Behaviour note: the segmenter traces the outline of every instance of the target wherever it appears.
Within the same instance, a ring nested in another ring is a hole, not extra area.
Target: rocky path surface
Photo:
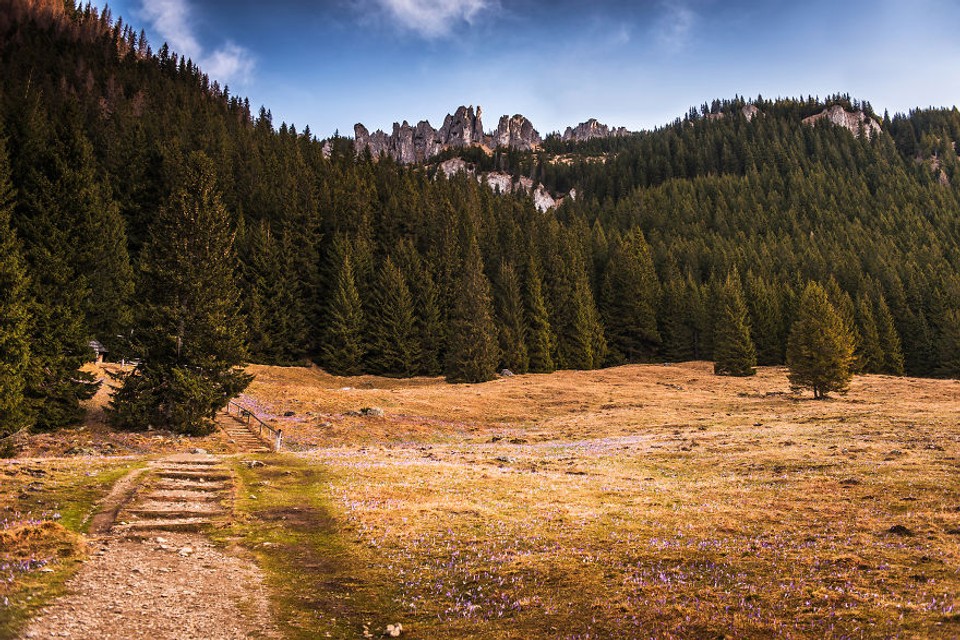
[[[152,463],[146,472],[135,472],[118,483],[93,525],[92,556],[67,586],[67,594],[45,609],[25,630],[24,638],[61,638],[119,640],[143,637],[153,640],[209,640],[280,637],[272,623],[266,590],[259,569],[238,550],[217,548],[202,531],[229,517],[234,483],[231,472],[216,455],[175,455]],[[237,448],[258,450],[261,445],[258,441],[239,444]]]

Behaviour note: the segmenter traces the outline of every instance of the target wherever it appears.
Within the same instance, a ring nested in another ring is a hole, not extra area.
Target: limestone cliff
[[[594,139],[600,138],[623,137],[630,133],[625,127],[613,128],[601,123],[592,118],[585,122],[581,123],[575,127],[568,127],[565,131],[562,136],[563,141],[585,142]]]
[[[482,121],[482,109],[461,106],[452,114],[447,115],[440,129],[434,129],[428,121],[421,121],[414,127],[405,121],[401,124],[395,122],[391,135],[379,130],[372,133],[362,124],[355,125],[355,150],[358,154],[368,150],[374,157],[384,154],[394,158],[405,165],[425,161],[446,149],[479,146],[490,148],[502,146],[523,150],[535,150],[542,142],[539,134],[528,119],[520,115],[501,117],[497,130],[490,134],[485,132]]]
[[[833,105],[822,112],[804,119],[802,124],[813,125],[824,119],[850,130],[855,136],[859,136],[861,131],[869,138],[882,132],[880,124],[874,119],[869,117],[861,111],[851,112],[847,111],[840,105]]]

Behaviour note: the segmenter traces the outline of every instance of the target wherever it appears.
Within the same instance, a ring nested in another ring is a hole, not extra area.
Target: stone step
[[[229,484],[221,482],[211,482],[207,483],[183,479],[165,479],[160,482],[152,486],[152,490],[161,491],[196,490],[210,492],[216,492],[223,491],[229,488]]]
[[[202,471],[176,470],[166,470],[160,469],[156,474],[158,477],[166,479],[179,479],[203,481],[220,481],[232,479],[228,472],[207,470]]]
[[[192,518],[179,518],[157,519],[122,523],[113,528],[116,533],[132,533],[152,531],[185,532],[199,532],[211,525],[211,520],[208,518],[190,517]]]
[[[137,508],[129,509],[127,513],[141,519],[140,521],[157,519],[162,520],[175,520],[201,518],[211,518],[223,515],[227,512],[223,509],[203,510],[192,508],[171,509],[153,508],[142,508]]]
[[[214,467],[210,466],[206,467],[195,466],[165,465],[158,465],[151,468],[159,472],[186,473],[208,474],[213,473],[228,473],[228,470],[224,467]]]
[[[154,502],[208,502],[220,500],[221,496],[216,492],[183,490],[185,491],[171,490],[154,491],[148,495],[147,500]]]

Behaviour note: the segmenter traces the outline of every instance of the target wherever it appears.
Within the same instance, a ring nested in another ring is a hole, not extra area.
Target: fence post
[[[276,443],[275,447],[276,452],[280,452],[282,445],[282,429],[276,429]]]

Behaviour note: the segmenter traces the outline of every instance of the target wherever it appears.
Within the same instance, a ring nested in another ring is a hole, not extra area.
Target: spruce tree
[[[431,272],[410,238],[404,238],[397,245],[394,256],[397,265],[403,273],[413,297],[415,312],[415,326],[418,337],[420,358],[418,374],[436,376],[442,372],[441,353],[443,342],[443,314],[440,305],[440,291]]]
[[[796,389],[808,388],[813,390],[815,398],[824,398],[832,391],[845,392],[853,375],[854,355],[854,342],[844,320],[830,302],[824,288],[815,282],[810,282],[801,296],[797,317],[791,328],[787,348],[787,362],[791,386]]]
[[[860,372],[870,374],[882,373],[884,369],[884,354],[872,306],[867,298],[861,295],[856,300],[856,314],[859,333],[861,338],[856,352],[857,358],[857,366]]]
[[[635,362],[651,358],[662,341],[658,331],[656,313],[661,291],[653,264],[651,250],[639,228],[624,237],[613,249],[604,276],[601,292],[601,307],[608,344],[614,361]]]
[[[744,298],[739,275],[734,269],[727,277],[720,291],[717,319],[714,325],[714,371],[716,375],[746,376],[755,375],[757,358],[756,350],[752,341],[747,307]]]
[[[4,139],[0,136],[0,439],[30,425],[31,420],[24,398],[27,372],[30,360],[29,337],[29,317],[27,295],[27,274],[18,239],[11,225],[15,194],[12,186]]]
[[[753,273],[747,275],[747,291],[745,296],[750,314],[751,335],[757,349],[757,363],[761,365],[775,365],[782,364],[786,335],[780,291],[777,285]]]
[[[944,377],[953,378],[960,378],[960,309],[949,309],[944,314],[940,324],[940,330],[939,351],[941,359],[937,374]]]
[[[327,311],[326,328],[323,344],[323,362],[328,371],[341,375],[357,375],[361,373],[366,347],[363,342],[362,328],[364,324],[362,304],[355,282],[349,240],[341,235],[333,243],[332,260],[335,265],[335,282]]]
[[[450,316],[448,331],[448,349],[446,359],[445,374],[448,381],[475,383],[491,380],[496,376],[496,366],[499,359],[496,327],[494,322],[490,284],[484,272],[481,254],[475,235],[468,234],[462,272]]]
[[[368,359],[370,371],[381,374],[404,376],[413,376],[419,371],[420,363],[419,337],[416,330],[414,301],[403,273],[388,255],[379,270],[370,320],[370,334],[372,338]]]
[[[558,247],[551,264],[552,274],[551,299],[555,318],[553,324],[556,331],[556,364],[561,368],[586,370],[602,366],[607,356],[607,343],[585,266],[583,256],[577,241],[569,232],[561,231],[557,239]]]
[[[519,278],[512,265],[503,260],[500,265],[497,277],[496,297],[497,319],[499,330],[500,346],[503,366],[513,372],[519,374],[527,373],[529,366],[529,358],[526,344],[527,336],[527,326]]]
[[[547,308],[543,293],[543,283],[538,261],[531,250],[530,258],[528,263],[524,291],[524,306],[528,322],[527,333],[527,347],[529,363],[529,371],[536,373],[547,373],[555,370],[555,365],[552,354],[554,349],[555,339],[550,323],[550,314]]]
[[[87,195],[98,186],[78,179],[77,174],[90,168],[75,165],[78,160],[90,160],[84,155],[78,159],[60,144],[57,133],[45,119],[41,108],[28,111],[21,123],[16,145],[20,152],[15,162],[11,162],[18,191],[14,215],[14,227],[21,241],[29,278],[28,298],[30,306],[30,366],[26,373],[24,398],[36,430],[47,431],[78,423],[85,414],[80,402],[93,396],[99,386],[93,376],[80,368],[94,356],[88,345],[90,336],[87,313],[90,297],[89,274],[81,270],[94,238],[89,237],[90,222],[99,212],[87,206],[97,199]]]
[[[128,429],[163,428],[190,435],[210,433],[216,413],[252,379],[239,369],[246,355],[242,323],[239,317],[233,230],[217,189],[213,162],[200,151],[190,155],[178,187],[155,218],[140,259],[138,329],[131,342],[141,360],[132,372],[122,377],[123,385],[114,396],[109,416],[118,427]]]
[[[876,319],[880,345],[883,355],[882,365],[878,372],[890,375],[900,376],[904,375],[905,367],[901,340],[892,314],[882,294],[877,293],[874,302],[874,314]]]

